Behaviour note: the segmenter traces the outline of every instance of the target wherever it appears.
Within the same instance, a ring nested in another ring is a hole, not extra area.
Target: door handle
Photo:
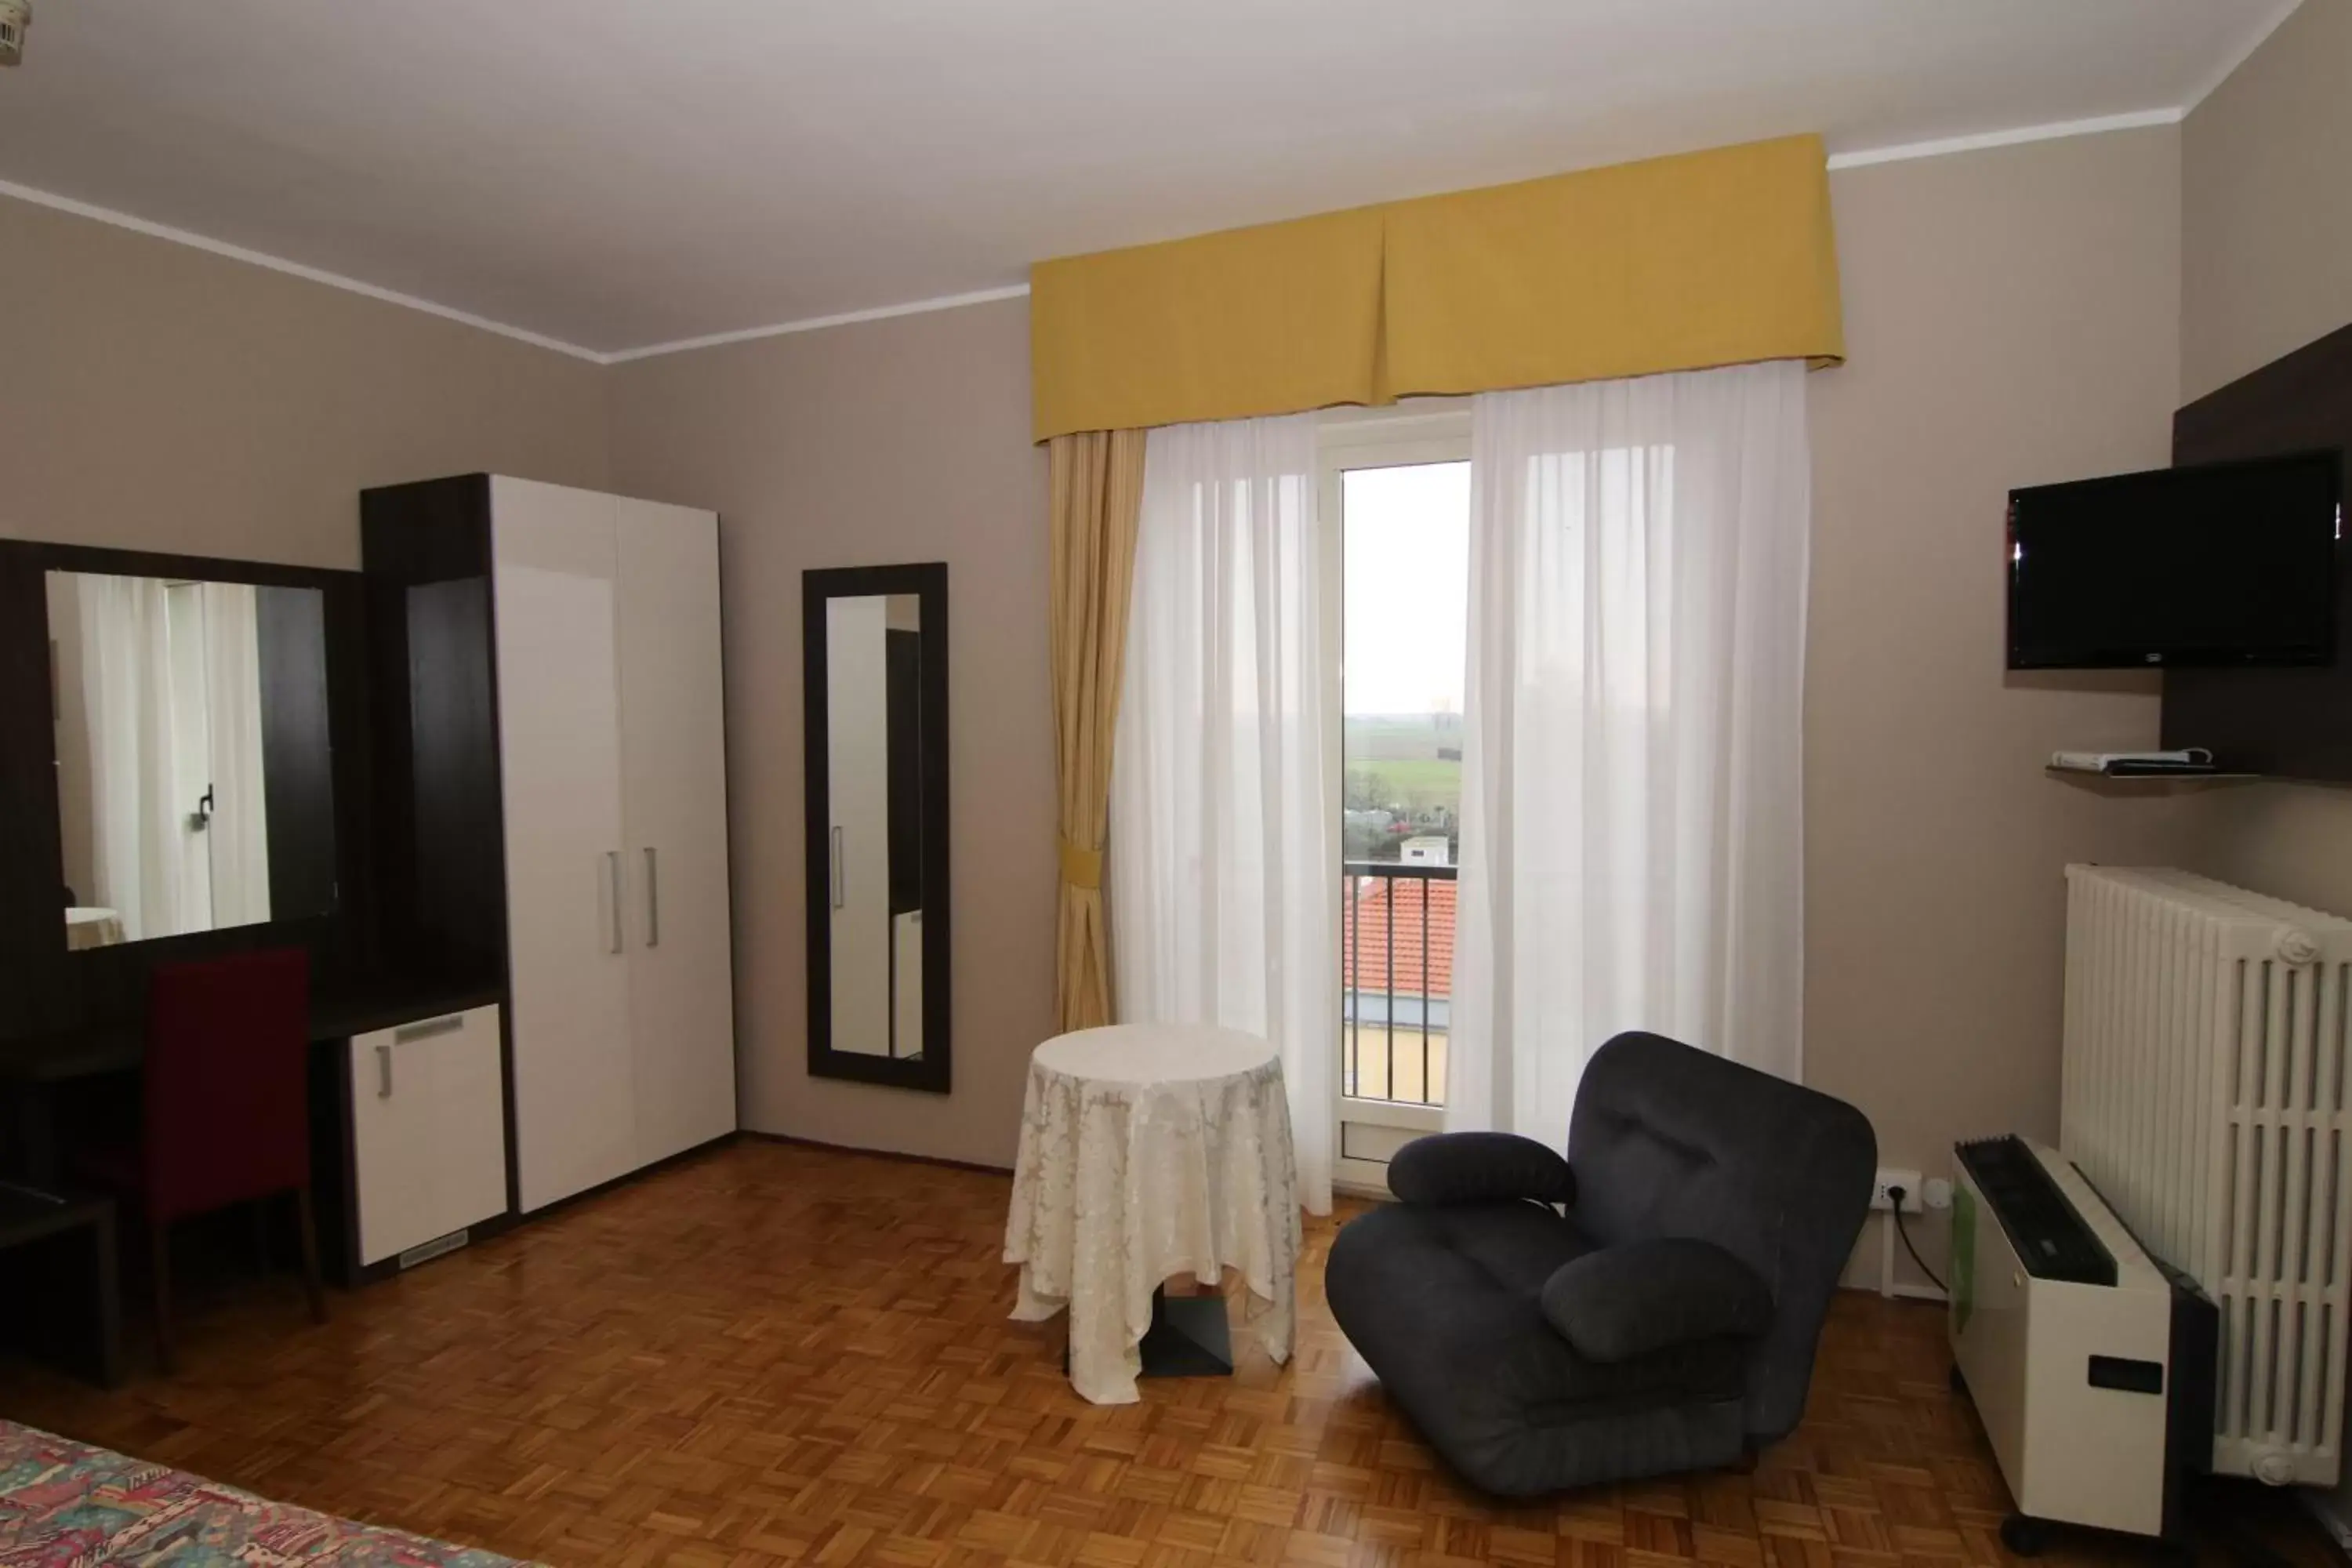
[[[395,1044],[406,1044],[421,1039],[457,1031],[465,1026],[464,1015],[450,1015],[439,1018],[423,1021],[401,1026],[394,1031]]]
[[[646,865],[647,935],[646,945],[649,948],[657,947],[660,940],[659,922],[657,855],[656,847],[646,846],[644,850]]]
[[[838,825],[831,829],[829,878],[832,907],[836,910],[843,908],[845,902],[845,870],[844,861],[844,829]]]
[[[606,852],[607,869],[610,885],[610,937],[609,952],[619,955],[624,950],[623,920],[621,903],[620,850],[615,849]]]
[[[392,1046],[380,1044],[373,1047],[377,1057],[379,1081],[378,1099],[390,1099],[394,1092]]]

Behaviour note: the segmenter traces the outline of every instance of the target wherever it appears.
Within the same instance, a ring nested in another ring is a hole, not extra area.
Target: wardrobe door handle
[[[610,882],[610,910],[611,914],[609,952],[620,955],[625,950],[621,852],[615,849],[607,852],[607,865]]]
[[[843,908],[845,901],[845,871],[844,862],[844,828],[836,825],[831,831],[831,847],[829,875],[831,889],[831,906],[836,910]]]
[[[392,1046],[380,1044],[373,1047],[376,1054],[379,1072],[378,1099],[390,1099],[394,1092]]]
[[[655,847],[647,846],[643,849],[646,862],[647,935],[646,945],[649,948],[657,947],[660,940],[659,924],[657,855]]]

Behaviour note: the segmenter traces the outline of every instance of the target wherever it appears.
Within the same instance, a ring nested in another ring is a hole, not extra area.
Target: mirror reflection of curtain
[[[269,920],[268,854],[263,774],[257,596],[252,585],[78,574],[71,579],[79,610],[83,706],[89,752],[90,887],[78,891],[89,903],[116,911],[126,941]],[[209,795],[209,819],[197,814]]]
[[[81,896],[118,913],[126,941],[167,935],[187,928],[181,844],[183,815],[175,800],[172,737],[171,658],[166,584],[155,579],[80,574],[75,581],[80,611],[84,699],[90,753],[92,872],[95,887]]]
[[[212,907],[209,819],[211,795],[210,740],[203,584],[196,582],[168,582],[164,590],[168,624],[171,798],[178,817],[177,852],[180,859],[181,930],[205,929]]]
[[[263,781],[261,694],[257,591],[250,584],[206,583],[202,585],[205,689],[214,805],[210,825],[211,926],[226,927],[270,920],[268,847]]]

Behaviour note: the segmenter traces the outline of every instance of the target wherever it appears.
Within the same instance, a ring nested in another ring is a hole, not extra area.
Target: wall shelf
[[[2268,775],[2243,772],[2119,773],[2087,769],[2067,768],[2046,764],[2043,770],[2047,775],[2076,783],[2131,786],[2142,786],[2168,784],[2257,782]]]

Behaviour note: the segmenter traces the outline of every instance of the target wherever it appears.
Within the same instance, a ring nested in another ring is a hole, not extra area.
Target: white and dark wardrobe
[[[706,511],[499,477],[470,476],[366,491],[362,514],[382,776],[391,791],[381,897],[385,941],[419,967],[502,972],[507,987],[505,1086],[515,1211],[524,1215],[733,1131],[736,1126],[717,518]]]

